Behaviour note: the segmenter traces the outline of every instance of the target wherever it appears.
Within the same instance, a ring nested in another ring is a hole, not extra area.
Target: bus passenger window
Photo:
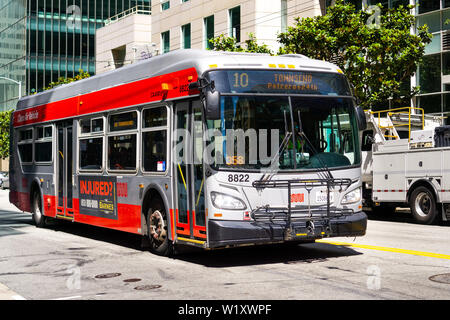
[[[136,171],[136,134],[129,134],[127,135],[113,136],[108,138],[108,170],[121,170]]]
[[[97,138],[80,139],[79,145],[80,155],[80,169],[85,170],[99,170],[102,168],[103,146],[103,137]]]
[[[52,162],[52,126],[46,126],[44,127],[38,127],[36,131],[36,135],[35,146],[34,150],[35,154],[34,158],[36,162]]]
[[[155,131],[143,132],[143,167],[144,171],[153,172],[161,172],[166,170],[166,131]]]
[[[32,155],[33,157],[33,151],[32,153],[33,147],[32,143],[33,139],[33,129],[27,129],[19,131],[18,148],[20,159],[22,163],[31,163],[33,160]]]
[[[167,167],[166,163],[167,145],[167,108],[164,106],[161,107],[151,108],[143,110],[142,128],[143,126],[142,139],[142,161],[143,171],[148,172],[165,172]]]
[[[79,170],[102,170],[103,166],[103,154],[104,132],[104,121],[102,117],[82,119],[79,122],[80,131],[79,148]]]

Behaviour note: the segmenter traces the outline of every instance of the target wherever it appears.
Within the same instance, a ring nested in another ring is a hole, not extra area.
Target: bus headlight
[[[212,202],[215,207],[219,209],[238,210],[244,210],[247,208],[246,207],[245,203],[241,200],[235,197],[221,193],[216,192],[212,191],[214,192],[211,192],[211,196]]]
[[[341,202],[341,204],[350,204],[355,203],[361,200],[361,188],[358,188],[350,192],[345,195],[344,196]]]

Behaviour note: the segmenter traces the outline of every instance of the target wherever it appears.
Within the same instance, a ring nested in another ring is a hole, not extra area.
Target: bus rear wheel
[[[435,222],[438,216],[438,210],[435,198],[433,193],[427,188],[423,186],[418,186],[412,193],[410,199],[410,204],[411,212],[415,220],[420,223],[425,224],[431,224]]]
[[[159,255],[168,256],[172,253],[170,241],[168,237],[168,231],[167,216],[163,205],[158,202],[154,202],[148,210],[147,215],[147,219],[148,235],[150,243],[150,250],[151,252]]]
[[[33,193],[32,202],[32,218],[36,226],[41,228],[46,226],[47,224],[47,217],[43,215],[41,197],[39,192],[35,192]]]

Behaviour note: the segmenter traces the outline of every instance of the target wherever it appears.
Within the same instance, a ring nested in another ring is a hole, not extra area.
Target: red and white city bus
[[[139,234],[150,239],[152,252],[168,255],[177,243],[209,248],[266,243],[293,242],[310,242],[323,237],[342,236],[360,236],[365,234],[367,217],[361,209],[361,160],[358,135],[365,124],[364,113],[355,104],[348,81],[337,66],[298,55],[272,57],[267,55],[231,53],[195,50],[179,50],[20,99],[12,119],[10,167],[10,201],[23,211],[31,212],[36,225],[43,228],[50,219],[62,219]]]

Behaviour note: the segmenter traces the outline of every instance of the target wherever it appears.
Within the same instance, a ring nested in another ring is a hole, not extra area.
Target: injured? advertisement
[[[116,183],[116,177],[96,176],[79,176],[78,182],[79,186],[79,208],[80,214],[88,215],[105,218],[117,220],[117,206]]]

